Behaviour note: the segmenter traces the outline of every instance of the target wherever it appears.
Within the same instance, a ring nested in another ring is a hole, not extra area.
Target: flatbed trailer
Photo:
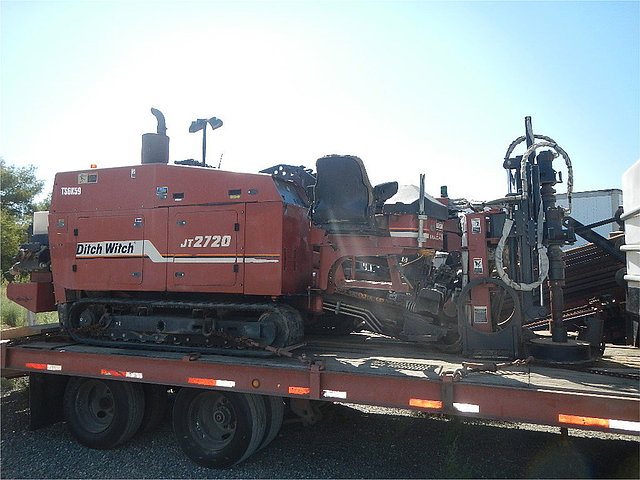
[[[305,345],[295,350],[295,358],[276,356],[249,357],[234,355],[215,355],[89,346],[75,343],[54,326],[43,326],[38,334],[1,341],[0,346],[2,375],[30,374],[30,427],[37,428],[63,419],[64,383],[75,377],[166,386],[173,389],[189,388],[268,398],[286,398],[294,412],[310,422],[314,422],[317,411],[315,401],[341,402],[408,409],[459,416],[640,435],[640,351],[634,347],[608,346],[601,360],[586,366],[552,366],[523,361],[510,362],[472,361],[456,355],[429,351],[425,347],[363,332],[337,337],[310,337]],[[244,460],[252,451],[239,456],[234,463]]]

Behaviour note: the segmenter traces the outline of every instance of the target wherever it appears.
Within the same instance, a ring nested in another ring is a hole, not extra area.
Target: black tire
[[[281,428],[283,421],[285,407],[283,397],[267,396],[262,396],[265,405],[267,422],[264,436],[258,448],[259,451],[264,448],[274,440]]]
[[[256,451],[264,437],[267,422],[265,403],[258,395],[184,388],[177,394],[173,410],[173,429],[178,443],[187,456],[200,465],[211,468],[227,468],[243,461]]]
[[[78,377],[70,379],[65,389],[64,404],[64,412],[69,430],[80,443],[88,447],[96,449],[110,449],[126,441],[133,436],[140,426],[144,412],[144,393],[141,385],[136,383]]]
[[[167,387],[162,385],[148,384],[144,384],[143,388],[145,400],[145,408],[144,413],[139,431],[142,432],[153,431],[160,425],[165,418],[169,401],[167,391]]]

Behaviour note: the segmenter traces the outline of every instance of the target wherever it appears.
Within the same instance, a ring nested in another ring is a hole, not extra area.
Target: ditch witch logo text
[[[136,242],[132,241],[127,241],[121,242],[115,241],[113,242],[102,242],[80,243],[77,244],[76,253],[76,257],[112,256],[127,255],[132,255],[137,254],[136,249]]]

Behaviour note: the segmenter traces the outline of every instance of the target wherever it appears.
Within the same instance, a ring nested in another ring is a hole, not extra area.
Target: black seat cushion
[[[316,184],[314,188],[314,200],[312,212],[313,223],[331,231],[353,231],[373,228],[374,199],[373,190],[370,183],[362,160],[354,156],[346,156],[332,155],[318,159],[316,163],[317,175]]]

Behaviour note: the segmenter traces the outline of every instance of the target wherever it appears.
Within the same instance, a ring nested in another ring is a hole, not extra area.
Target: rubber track
[[[273,311],[283,315],[290,325],[293,308],[283,304],[264,303],[266,304],[252,303],[204,302],[164,301],[160,300],[151,301],[145,300],[124,300],[109,298],[101,298],[97,297],[81,299],[73,303],[68,313],[67,324],[77,308],[89,305],[101,305],[161,308],[192,309],[216,309],[221,308],[239,311],[251,311],[256,312]],[[68,325],[64,326],[73,340],[79,343],[97,346],[118,347],[177,352],[194,353],[219,354],[232,356],[269,357],[275,353],[259,350],[246,350],[211,347],[198,347],[181,345],[159,344],[111,340],[103,340],[92,337],[80,335]],[[295,344],[302,336],[303,327],[300,321],[299,328],[290,328],[290,337],[293,337],[291,344]]]

